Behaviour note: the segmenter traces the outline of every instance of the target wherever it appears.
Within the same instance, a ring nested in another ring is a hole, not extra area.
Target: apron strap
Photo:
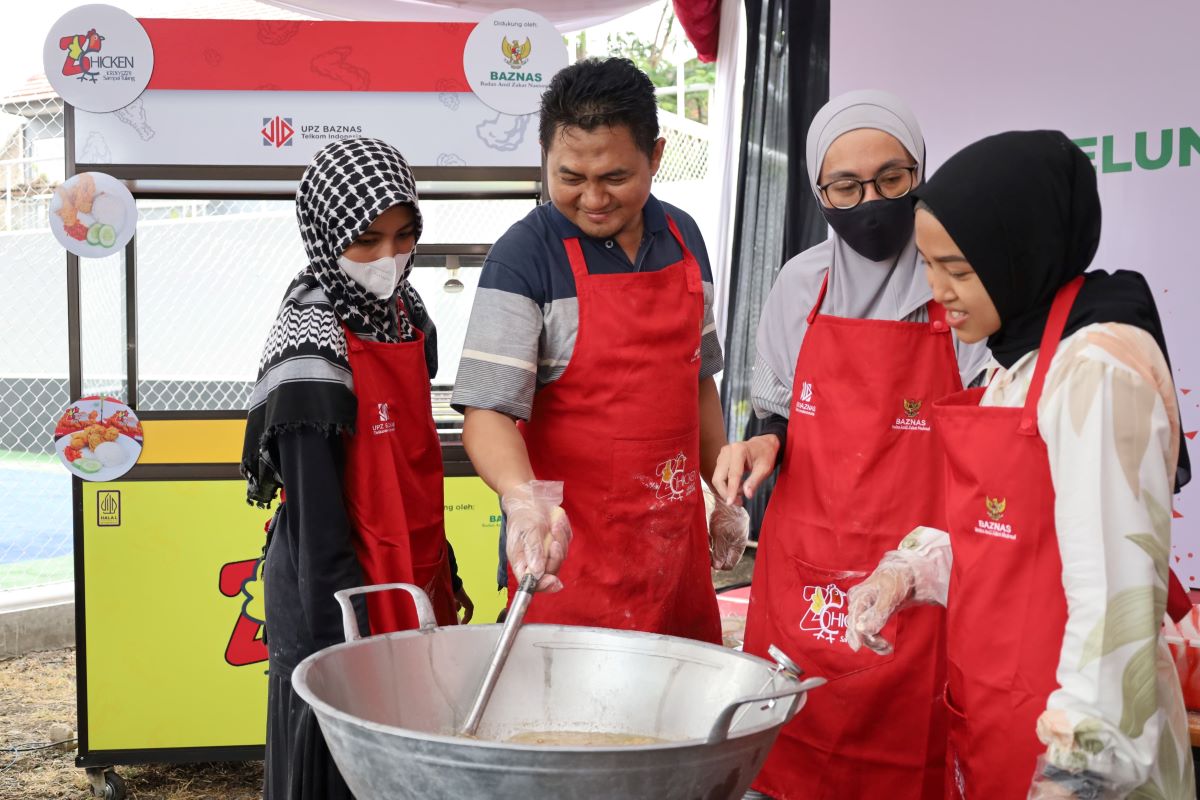
[[[359,352],[363,350],[364,346],[357,336],[355,336],[342,320],[338,320],[341,327],[347,343],[348,350],[355,352]]]
[[[1019,434],[1033,436],[1038,435],[1037,424],[1037,408],[1049,368],[1061,339],[1072,306],[1084,282],[1084,276],[1079,276],[1059,289],[1052,304],[1036,358],[1037,362],[1023,411],[1019,429]]]
[[[829,275],[828,270],[825,274],[817,299],[807,318],[807,322],[811,327],[819,313],[826,295]]]
[[[679,245],[683,258],[687,284],[688,292],[694,294],[703,292],[702,279],[698,262],[692,253],[687,247],[675,222],[671,216],[667,215],[668,224],[670,231]]]
[[[932,299],[926,304],[927,314],[930,324],[930,332],[934,334],[947,334],[951,331],[946,321],[946,310],[944,306]]]
[[[562,240],[566,251],[571,269],[577,284],[577,294],[578,292],[578,285],[588,276],[588,272],[583,252],[578,237],[570,237]]]

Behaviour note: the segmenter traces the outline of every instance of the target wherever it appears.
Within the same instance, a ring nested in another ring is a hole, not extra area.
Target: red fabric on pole
[[[696,50],[700,61],[707,63],[715,61],[717,57],[720,21],[720,0],[672,0],[675,13],[688,39]]]

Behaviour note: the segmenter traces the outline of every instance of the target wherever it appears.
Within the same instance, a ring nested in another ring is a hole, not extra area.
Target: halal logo
[[[515,39],[511,42],[504,36],[501,45],[501,52],[507,64],[513,68],[517,68],[523,66],[528,61],[532,47],[529,37],[525,39],[524,43],[518,43]]]
[[[904,399],[902,402],[904,412],[907,418],[916,418],[920,411],[923,402],[919,400],[912,400]]]
[[[292,146],[294,131],[292,118],[276,116],[272,118],[263,118],[263,126],[260,132],[263,138],[261,143],[265,146],[273,146],[277,149],[286,146]]]
[[[1006,508],[1006,498],[1001,498],[993,499],[985,496],[985,503],[988,515],[991,520],[998,522],[1003,518]]]
[[[77,76],[80,81],[89,80],[95,84],[99,70],[99,61],[98,56],[105,38],[92,28],[87,33],[61,37],[59,44],[60,50],[66,51],[66,57],[62,71],[63,76]]]

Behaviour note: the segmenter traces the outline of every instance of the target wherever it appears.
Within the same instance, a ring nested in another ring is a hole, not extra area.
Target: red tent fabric
[[[700,61],[708,63],[716,60],[718,48],[721,0],[673,0],[674,11],[687,37],[696,50]]]

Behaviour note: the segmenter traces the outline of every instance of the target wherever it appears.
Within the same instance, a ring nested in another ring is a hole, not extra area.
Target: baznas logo
[[[515,39],[511,42],[504,36],[501,45],[501,51],[507,64],[513,68],[517,68],[523,66],[527,62],[531,52],[532,46],[530,38],[526,38],[523,44],[517,42]]]
[[[78,76],[79,80],[89,80],[96,83],[99,66],[94,56],[100,52],[105,37],[98,34],[93,27],[85,34],[77,34],[72,36],[60,37],[59,49],[66,51],[66,57],[62,71],[62,76]]]
[[[262,136],[262,145],[267,146],[273,146],[279,148],[286,146],[292,146],[294,131],[292,118],[285,118],[277,116],[271,118],[263,118],[263,126],[260,132]]]
[[[812,384],[808,382],[803,382],[802,387],[801,395],[800,399],[804,402],[810,402],[812,399],[813,391]]]
[[[904,412],[907,418],[915,418],[920,411],[923,402],[919,400],[912,400],[904,399],[902,402]]]
[[[1002,519],[1006,508],[1006,498],[991,499],[985,496],[985,503],[988,515],[991,520],[997,522]]]
[[[389,411],[387,403],[378,403],[378,414],[380,423],[389,421]]]

